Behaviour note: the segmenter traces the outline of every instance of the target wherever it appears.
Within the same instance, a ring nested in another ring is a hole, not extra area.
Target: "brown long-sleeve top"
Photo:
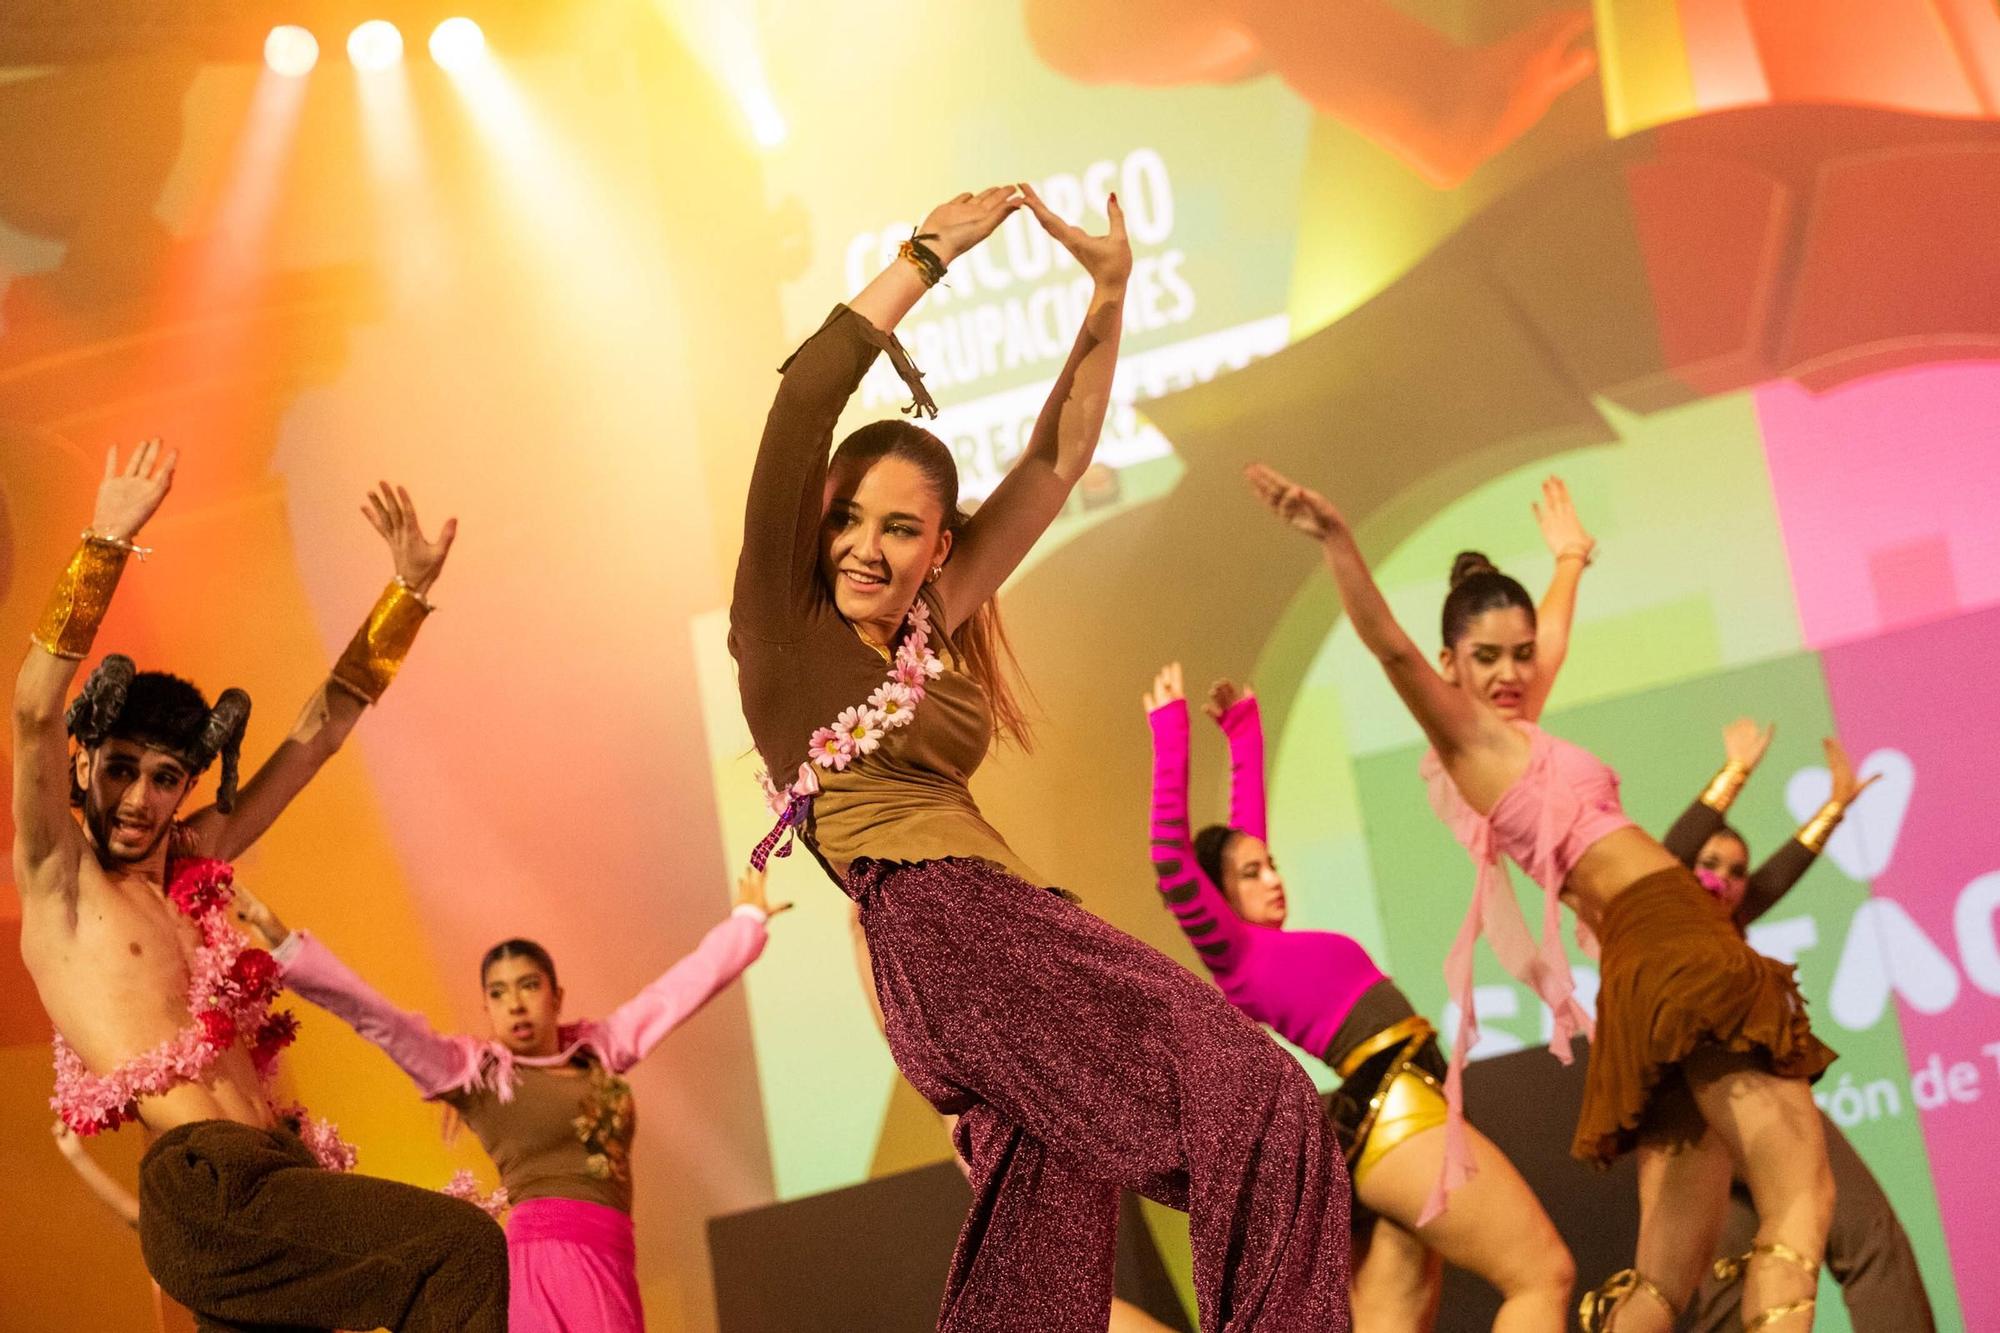
[[[1734,918],[1740,928],[1746,928],[1773,907],[1797,882],[1816,860],[1817,854],[1793,837],[1749,874],[1743,898],[1735,909]],[[1726,827],[1726,816],[1697,799],[1681,814],[1662,840],[1668,851],[1692,869],[1708,839]]]
[[[787,786],[806,760],[811,734],[867,698],[890,677],[892,661],[840,614],[818,569],[827,466],[836,421],[878,352],[886,351],[920,402],[927,402],[919,375],[894,338],[842,304],[781,368],[782,380],[766,423],[750,484],[743,545],[736,572],[729,636],[743,708],[756,748],[779,787]],[[821,786],[799,835],[837,884],[859,857],[907,863],[955,856],[984,858],[1039,886],[1048,882],[1027,867],[980,813],[967,784],[990,748],[994,719],[984,688],[957,668],[948,642],[946,611],[928,588],[934,648],[947,667],[930,685],[907,726],[887,733],[879,747],[839,772],[815,769]]]

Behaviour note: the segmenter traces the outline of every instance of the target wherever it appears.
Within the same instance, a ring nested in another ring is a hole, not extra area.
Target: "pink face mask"
[[[1732,912],[1739,906],[1747,887],[1746,883],[1734,883],[1714,870],[1707,868],[1697,868],[1694,875],[1704,888],[1722,901]]]

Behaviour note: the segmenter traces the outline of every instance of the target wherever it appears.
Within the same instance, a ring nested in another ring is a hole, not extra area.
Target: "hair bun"
[[[1468,578],[1481,573],[1499,573],[1497,567],[1481,552],[1468,550],[1461,552],[1455,557],[1449,577],[1449,587],[1455,589]]]

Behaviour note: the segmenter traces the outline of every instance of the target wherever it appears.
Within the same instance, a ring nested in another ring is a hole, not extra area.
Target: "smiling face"
[[[1250,924],[1281,927],[1287,918],[1285,887],[1266,842],[1248,834],[1238,834],[1229,841],[1223,853],[1224,894],[1237,915]]]
[[[1440,669],[1447,680],[1510,719],[1526,717],[1525,705],[1539,672],[1535,655],[1536,626],[1532,616],[1520,607],[1507,606],[1485,611],[1471,618],[1456,644],[1440,652]]]
[[[192,788],[195,777],[179,759],[133,741],[112,739],[76,756],[76,781],[84,791],[83,809],[86,831],[97,851],[108,860],[129,865],[144,861],[158,850],[171,830],[175,815]]]
[[[499,957],[487,965],[482,980],[487,1009],[494,1036],[517,1055],[546,1056],[557,1053],[562,992],[533,958],[517,955]]]
[[[864,464],[836,458],[828,473],[820,545],[819,569],[841,614],[879,644],[890,644],[929,573],[944,563],[953,542],[937,490],[917,465],[893,454]]]

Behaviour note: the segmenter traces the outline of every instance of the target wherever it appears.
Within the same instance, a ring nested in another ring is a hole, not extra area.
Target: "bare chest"
[[[173,1036],[188,1020],[187,993],[190,960],[200,943],[198,929],[152,884],[111,879],[91,864],[81,870],[74,905],[57,899],[24,904],[22,952],[48,1016],[88,1064],[118,1060]]]

